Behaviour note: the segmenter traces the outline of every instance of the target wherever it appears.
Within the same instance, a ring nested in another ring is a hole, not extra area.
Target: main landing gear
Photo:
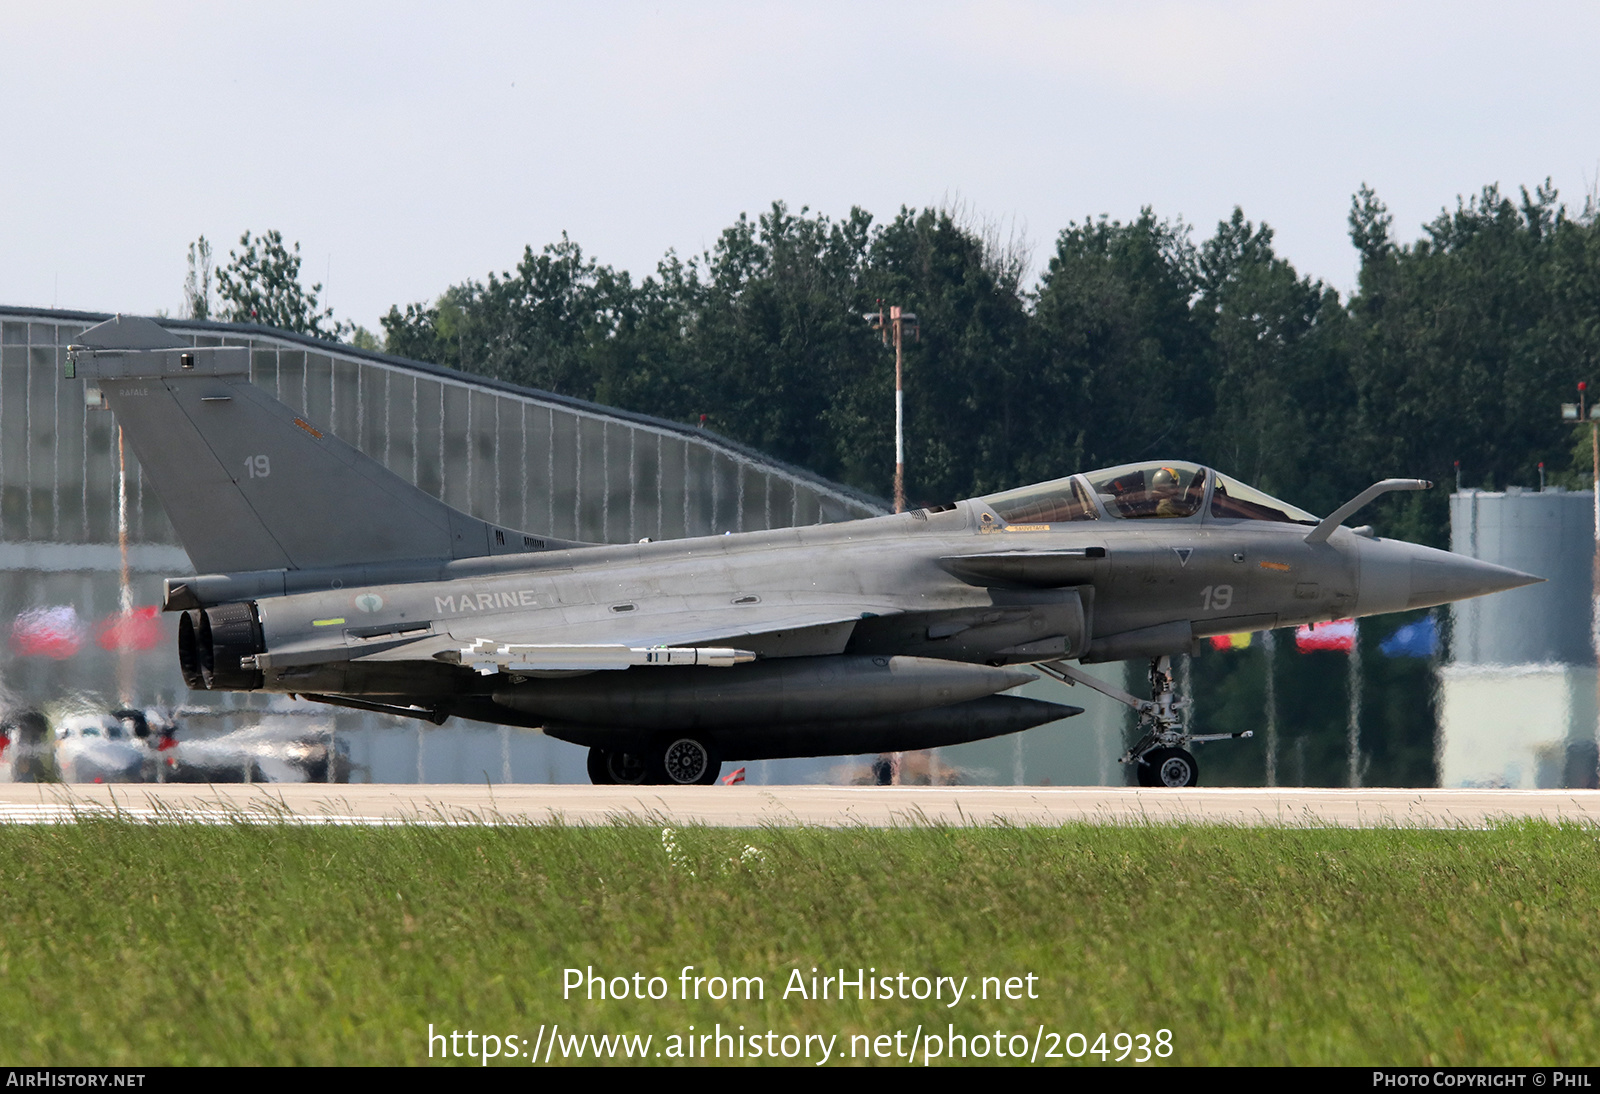
[[[587,771],[594,785],[712,785],[720,773],[721,759],[714,747],[702,739],[686,736],[663,738],[653,742],[639,744],[636,751],[609,750],[591,746],[588,754]]]
[[[1062,661],[1039,663],[1034,667],[1069,684],[1082,683],[1132,708],[1139,716],[1143,736],[1119,759],[1122,764],[1135,764],[1138,783],[1144,787],[1192,787],[1198,785],[1199,765],[1187,746],[1212,741],[1252,737],[1252,731],[1216,734],[1191,734],[1181,720],[1181,713],[1188,701],[1174,697],[1170,657],[1164,655],[1151,661],[1149,673],[1152,698],[1146,701],[1100,680]]]
[[[590,747],[587,759],[587,771],[593,785],[638,785],[646,782],[646,768],[641,755]]]

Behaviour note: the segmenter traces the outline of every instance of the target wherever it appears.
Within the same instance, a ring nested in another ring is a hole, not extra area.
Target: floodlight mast
[[[882,299],[878,299],[878,311],[863,315],[873,329],[880,331],[885,345],[889,344],[892,335],[895,352],[895,428],[896,466],[894,480],[894,513],[905,512],[904,465],[903,364],[903,335],[907,330],[920,342],[920,326],[916,315],[897,305],[890,306],[885,314]]]
[[[905,512],[903,380],[903,337],[907,328],[920,341],[920,327],[916,315],[905,311],[901,306],[892,305],[885,311],[883,299],[878,298],[877,311],[865,313],[863,317],[872,329],[880,332],[885,345],[889,344],[892,335],[895,354],[895,466],[893,497],[894,513]],[[880,784],[899,785],[903,754],[897,751],[881,757],[878,766],[884,770],[879,777]]]

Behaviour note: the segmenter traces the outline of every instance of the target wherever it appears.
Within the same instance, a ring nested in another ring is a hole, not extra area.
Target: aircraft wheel
[[[720,771],[720,759],[708,744],[696,738],[685,737],[672,740],[658,751],[660,782],[667,785],[707,785],[714,783]]]
[[[1182,749],[1174,748],[1158,748],[1146,754],[1138,765],[1138,777],[1141,786],[1181,788],[1197,786],[1198,782],[1198,763],[1192,754]]]
[[[647,777],[649,773],[644,758],[638,754],[618,751],[609,751],[604,754],[606,758],[605,765],[608,785],[640,785],[649,781]]]
[[[593,785],[611,785],[616,782],[610,775],[608,767],[609,755],[607,751],[596,747],[591,747],[588,751],[586,765],[588,775]]]

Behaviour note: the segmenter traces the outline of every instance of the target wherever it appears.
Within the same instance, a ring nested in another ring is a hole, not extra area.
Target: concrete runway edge
[[[0,784],[0,823],[48,823],[119,814],[136,821],[228,823],[238,821],[353,824],[436,823],[697,824],[728,827],[817,826],[1013,825],[1191,823],[1247,826],[1477,828],[1500,820],[1527,819],[1600,825],[1600,790],[1233,788],[1174,790],[1090,787],[838,787],[832,786],[628,787],[516,784],[497,785],[317,784],[198,785],[157,784]]]

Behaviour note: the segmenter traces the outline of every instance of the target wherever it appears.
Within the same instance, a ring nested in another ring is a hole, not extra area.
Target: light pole
[[[880,332],[885,346],[892,340],[895,351],[895,446],[894,513],[905,512],[903,381],[903,338],[907,330],[920,341],[920,326],[916,316],[897,305],[890,306],[885,313],[883,300],[879,298],[877,311],[864,313],[863,317],[872,329]],[[895,752],[882,756],[874,768],[878,784],[899,785],[903,753]]]
[[[916,315],[905,311],[899,306],[889,306],[886,315],[880,298],[878,311],[863,314],[872,329],[880,331],[885,345],[892,339],[895,351],[895,444],[894,513],[905,512],[904,463],[903,368],[903,335],[908,331],[920,342],[920,326]]]

